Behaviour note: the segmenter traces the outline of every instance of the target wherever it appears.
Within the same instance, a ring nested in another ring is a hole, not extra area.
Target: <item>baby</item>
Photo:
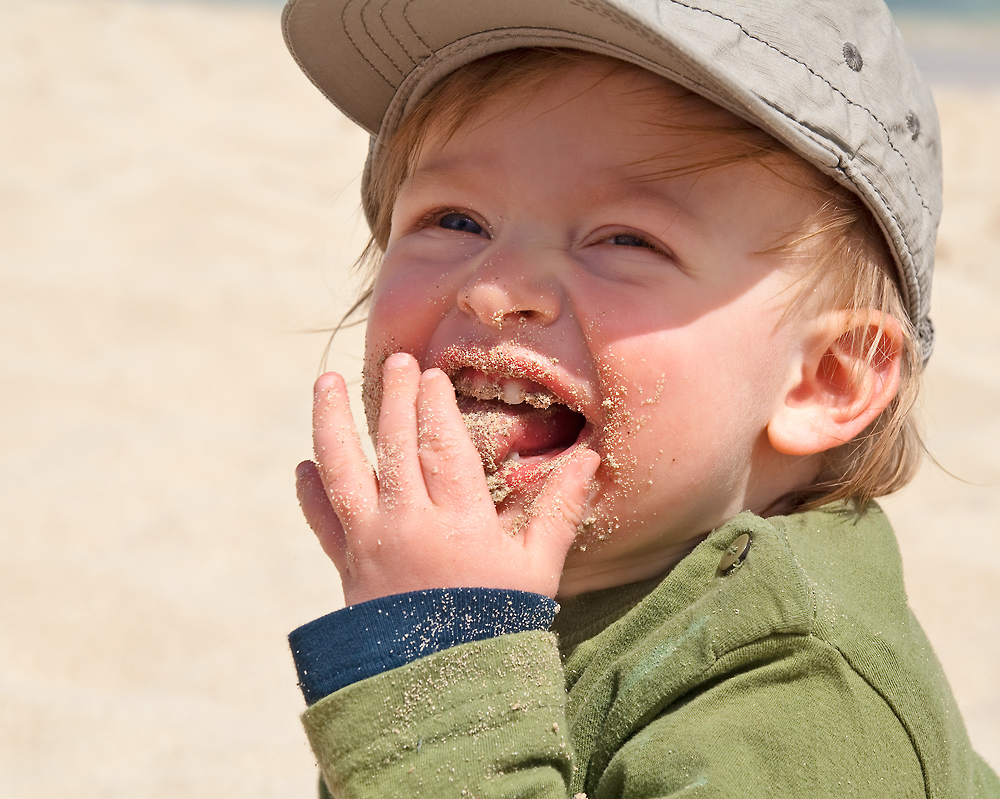
[[[347,608],[298,629],[290,638],[306,701],[305,725],[331,796],[833,796],[1000,796],[1000,781],[971,750],[949,687],[906,601],[893,533],[873,500],[912,477],[921,447],[910,412],[934,334],[926,313],[940,195],[939,139],[933,105],[880,2],[579,0],[352,2],[348,0],[292,0],[285,11],[286,38],[304,70],[341,108],[375,135],[362,191],[373,234],[363,396],[377,467],[364,458],[340,375],[325,374],[315,384],[314,461],[299,465],[298,492],[305,516],[340,573]]]

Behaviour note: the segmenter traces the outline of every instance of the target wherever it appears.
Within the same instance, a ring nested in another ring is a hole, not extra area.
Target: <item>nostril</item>
[[[497,274],[498,259],[494,258],[476,269],[458,294],[458,305],[467,314],[476,318],[483,323],[496,328],[513,325],[538,324],[542,325],[549,324],[559,316],[561,290],[554,281],[536,273],[527,273],[526,269],[517,269],[513,258],[506,259],[504,274]]]
[[[509,324],[514,323],[521,325],[527,324],[538,316],[537,312],[529,310],[518,310],[508,311],[498,310],[493,315],[490,320],[493,326],[500,329]]]
[[[509,325],[547,324],[554,320],[559,313],[553,302],[548,302],[540,292],[525,302],[515,303],[506,291],[498,290],[483,290],[484,286],[463,292],[458,299],[458,305],[466,313],[484,323],[499,329]]]

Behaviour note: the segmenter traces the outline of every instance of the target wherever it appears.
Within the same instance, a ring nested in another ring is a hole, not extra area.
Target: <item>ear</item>
[[[875,310],[857,311],[838,310],[827,312],[814,320],[812,342],[805,350],[800,373],[796,374],[788,391],[768,425],[767,431],[770,444],[781,454],[805,456],[823,452],[853,439],[868,427],[894,398],[899,388],[903,348],[903,335],[898,321],[893,317]]]

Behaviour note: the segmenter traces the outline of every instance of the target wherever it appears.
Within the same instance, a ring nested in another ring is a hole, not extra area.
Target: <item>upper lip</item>
[[[519,346],[501,345],[485,349],[472,346],[452,345],[432,359],[432,366],[442,369],[452,380],[464,368],[475,369],[491,377],[526,379],[536,384],[554,397],[557,402],[582,415],[590,423],[598,423],[602,416],[600,402],[591,386],[568,372],[554,360]]]

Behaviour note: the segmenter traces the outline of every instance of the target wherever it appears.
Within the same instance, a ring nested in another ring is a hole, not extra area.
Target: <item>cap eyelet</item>
[[[862,56],[857,46],[850,42],[843,44],[843,57],[848,67],[855,72],[861,72],[864,63]]]

